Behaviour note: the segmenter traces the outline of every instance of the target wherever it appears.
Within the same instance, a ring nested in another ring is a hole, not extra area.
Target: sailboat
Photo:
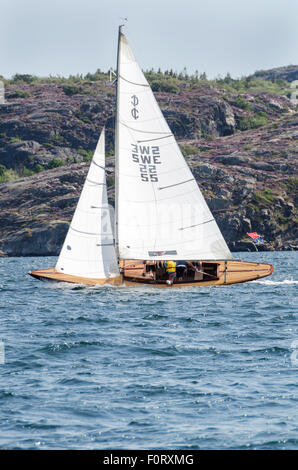
[[[94,285],[125,285],[132,286],[148,284],[164,287],[176,286],[225,285],[254,280],[272,274],[274,267],[270,264],[243,261],[234,259],[189,167],[184,158],[174,136],[161,111],[148,82],[137,62],[120,25],[118,34],[116,111],[115,128],[115,224],[113,232],[109,213],[105,171],[104,128],[101,134],[71,223],[55,267],[30,271],[30,275],[39,279]],[[180,273],[169,282],[167,265],[183,265]]]

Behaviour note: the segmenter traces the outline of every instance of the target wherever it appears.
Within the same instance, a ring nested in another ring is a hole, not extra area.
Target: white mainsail
[[[127,42],[120,28],[119,35],[117,74],[116,157],[116,241],[120,259],[162,259],[207,260],[230,259],[232,256],[197,184],[156,101],[152,91]]]
[[[119,276],[119,271],[116,258],[113,236],[111,226],[107,194],[105,170],[105,147],[104,128],[98,142],[75,212],[56,265],[56,270],[61,273],[79,276],[81,277],[101,279]]]

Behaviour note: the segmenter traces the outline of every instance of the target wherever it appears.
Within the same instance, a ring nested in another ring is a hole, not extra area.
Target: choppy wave
[[[259,280],[251,281],[254,283],[266,285],[293,285],[298,284],[298,280],[288,279],[286,279],[281,281],[263,280]]]
[[[0,407],[1,423],[0,448],[10,449],[127,449],[131,448],[146,449],[297,449],[297,417],[293,411],[297,403],[298,331],[297,310],[294,296],[298,288],[298,253],[269,253],[263,253],[264,261],[274,265],[275,271],[269,278],[231,286],[159,289],[149,286],[115,288],[111,286],[85,286],[55,283],[43,283],[26,275],[26,271],[53,264],[53,260],[30,258],[1,259],[0,339],[5,345],[5,357],[0,358]],[[259,253],[249,253],[244,256],[249,261],[258,261]]]

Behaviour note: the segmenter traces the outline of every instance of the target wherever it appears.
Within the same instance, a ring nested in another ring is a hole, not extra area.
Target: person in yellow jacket
[[[168,276],[167,284],[173,284],[174,280],[176,276],[176,263],[177,262],[173,261],[168,260],[170,261],[165,261],[164,265]]]

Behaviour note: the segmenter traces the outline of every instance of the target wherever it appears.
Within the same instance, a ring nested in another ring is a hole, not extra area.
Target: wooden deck
[[[183,286],[195,286],[218,285],[227,285],[255,280],[264,277],[271,275],[273,272],[273,266],[269,264],[230,260],[232,261],[213,261],[207,262],[203,261],[200,270],[203,274],[197,279],[193,279],[187,278],[180,281],[178,279],[170,286],[163,280],[157,281],[150,273],[150,269],[144,272],[144,262],[132,261],[121,261],[120,268],[123,267],[123,277],[125,285],[149,284],[162,287]],[[216,274],[210,275],[207,269],[208,265],[216,265]]]

